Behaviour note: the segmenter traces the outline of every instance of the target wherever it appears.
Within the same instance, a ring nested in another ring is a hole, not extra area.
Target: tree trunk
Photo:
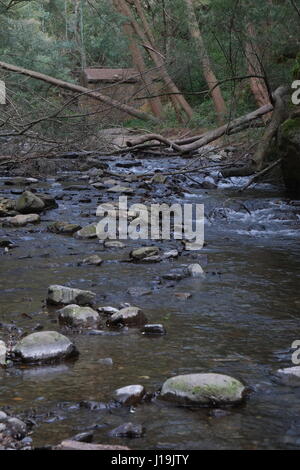
[[[134,66],[140,74],[146,90],[149,96],[153,95],[157,95],[157,91],[156,87],[148,73],[146,67],[143,56],[133,36],[134,32],[132,26],[129,22],[123,24],[123,28],[126,35],[129,41],[129,47],[131,52],[132,60]],[[148,100],[151,107],[153,114],[159,118],[162,116],[162,107],[161,102],[159,96]],[[119,3],[119,0],[113,0],[113,3],[116,10],[122,13],[122,10]]]
[[[224,122],[224,117],[226,113],[226,105],[224,100],[222,94],[221,90],[215,75],[212,69],[210,61],[203,39],[197,20],[193,4],[193,0],[185,0],[187,8],[189,21],[189,29],[191,37],[194,41],[201,65],[206,82],[211,93],[217,115],[218,122],[221,124]]]
[[[245,47],[245,52],[246,56],[249,75],[254,75],[263,76],[264,74],[260,61],[260,54],[258,49],[255,45],[256,38],[254,26],[250,22],[247,26],[248,40]],[[252,92],[255,98],[256,102],[259,107],[269,104],[270,100],[268,90],[266,85],[264,79],[255,77],[250,77],[250,84]],[[272,116],[267,114],[264,118],[265,122]]]
[[[81,94],[88,94],[92,97],[110,106],[118,109],[128,114],[143,120],[148,121],[154,121],[157,125],[160,121],[152,115],[138,110],[133,107],[119,102],[99,93],[100,92],[93,91],[85,87],[77,85],[37,72],[13,65],[2,62],[0,62],[0,68],[13,72],[28,76],[35,79],[40,80],[58,87],[72,91]]]
[[[157,68],[157,74],[161,77],[170,93],[175,93],[172,96],[172,101],[178,103],[185,112],[190,119],[192,118],[193,114],[193,110],[187,102],[175,84],[170,77],[166,68],[165,62],[162,56],[157,50],[151,40],[149,42],[148,36],[150,33],[150,37],[154,40],[148,24],[144,15],[143,15],[141,19],[143,23],[144,30],[148,32],[146,33],[142,30],[133,16],[132,13],[125,0],[119,0],[119,3],[122,9],[123,14],[128,17],[135,32],[142,42],[143,44]],[[139,12],[143,12],[141,5],[140,6],[137,2],[135,6],[139,6]]]

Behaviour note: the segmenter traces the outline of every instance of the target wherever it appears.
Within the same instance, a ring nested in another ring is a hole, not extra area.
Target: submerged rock
[[[117,437],[134,438],[138,438],[142,437],[145,431],[143,426],[139,424],[134,424],[130,422],[121,425],[114,429],[109,432],[109,436],[112,437]]]
[[[48,231],[58,234],[72,234],[80,230],[81,226],[77,224],[73,224],[61,221],[58,221],[51,224],[47,226]]]
[[[58,311],[59,317],[59,321],[60,323],[75,327],[97,327],[100,321],[100,316],[96,311],[89,307],[82,307],[78,305],[73,304],[69,305]]]
[[[32,224],[39,223],[40,221],[40,216],[37,214],[20,215],[22,214],[13,217],[9,217],[4,220],[3,222],[3,226],[8,227],[22,227],[28,224]]]
[[[113,397],[114,400],[119,403],[125,406],[133,406],[139,404],[142,400],[146,393],[144,386],[140,385],[130,385],[118,389],[114,392]]]
[[[29,214],[38,213],[44,210],[45,206],[45,204],[42,199],[37,196],[31,192],[30,191],[26,191],[17,199],[16,204],[16,210],[21,213],[24,214]]]
[[[296,367],[292,367],[281,369],[279,369],[276,373],[276,378],[278,378],[282,384],[294,387],[299,387],[300,385],[300,366],[294,366]]]
[[[128,306],[130,307],[123,308],[116,313],[113,314],[109,319],[109,326],[116,326],[120,324],[128,326],[134,326],[143,325],[147,323],[147,319],[143,312],[140,308],[132,306]]]
[[[97,255],[91,255],[83,260],[81,264],[86,265],[93,265],[98,266],[102,264],[103,260]]]
[[[224,405],[228,404],[233,405],[241,402],[245,396],[246,388],[241,382],[227,375],[212,373],[201,373],[199,374],[192,374],[176,376],[169,379],[164,383],[161,392],[161,398],[169,401],[173,401],[179,404],[186,405],[211,406]]]
[[[148,247],[142,247],[134,250],[130,252],[130,257],[135,260],[141,260],[148,257],[155,256],[159,254],[160,250],[158,247],[154,246],[150,246]]]
[[[19,341],[13,348],[13,354],[15,359],[20,359],[24,362],[30,363],[39,362],[45,362],[70,358],[78,355],[78,352],[74,344],[66,337],[55,331],[48,331],[44,332],[39,332],[30,334]]]
[[[94,292],[57,285],[52,285],[48,287],[47,303],[57,305],[63,304],[64,305],[72,304],[83,305],[87,305],[91,304],[97,294],[93,293]]]

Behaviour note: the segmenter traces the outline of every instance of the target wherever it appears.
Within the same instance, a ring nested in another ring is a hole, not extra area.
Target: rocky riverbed
[[[21,176],[19,170],[4,172],[0,182],[1,317],[0,322],[0,412],[6,414],[0,422],[0,445],[5,448],[26,448],[55,447],[61,442],[88,442],[139,449],[223,449],[286,448],[298,446],[300,439],[298,370],[281,372],[292,365],[292,343],[297,339],[299,302],[299,225],[300,201],[289,199],[280,188],[267,184],[261,184],[241,194],[237,191],[248,178],[223,179],[217,168],[200,171],[192,176],[161,174],[175,171],[188,163],[180,159],[119,157],[88,158],[80,163],[71,155],[62,166],[49,165],[50,176],[34,174]],[[126,195],[129,203],[200,203],[205,205],[205,245],[201,250],[189,251],[181,240],[152,241],[128,240],[99,241],[96,232],[96,209],[99,204],[117,202],[120,195]],[[24,423],[22,434],[12,433],[8,420],[17,419]],[[225,156],[212,151],[210,163],[220,163]],[[152,176],[139,178],[148,173]]]

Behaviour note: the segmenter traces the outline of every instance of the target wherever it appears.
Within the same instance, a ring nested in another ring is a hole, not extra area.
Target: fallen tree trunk
[[[43,81],[57,87],[69,90],[81,94],[87,94],[97,100],[122,111],[137,118],[147,121],[151,121],[158,124],[160,121],[152,115],[138,110],[131,106],[121,103],[106,96],[98,92],[92,91],[85,87],[67,82],[44,74],[0,61],[0,68],[13,72],[27,76],[38,80]]]

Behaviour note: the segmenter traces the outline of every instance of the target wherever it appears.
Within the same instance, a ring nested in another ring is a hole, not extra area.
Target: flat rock
[[[11,217],[7,217],[3,222],[3,226],[8,227],[22,227],[27,225],[28,224],[32,224],[39,223],[40,221],[40,216],[37,214],[28,214],[20,215],[22,214]]]
[[[93,265],[98,266],[102,264],[103,260],[97,255],[92,255],[84,259],[83,260],[81,264],[86,265]]]
[[[164,335],[166,334],[166,330],[162,324],[147,324],[142,328],[141,333],[144,335],[150,335],[148,336],[157,335]]]
[[[139,296],[143,296],[152,294],[152,290],[148,288],[144,287],[132,287],[134,288],[129,288],[127,292],[132,296],[136,297]]]
[[[51,304],[58,305],[62,304],[63,305],[73,304],[80,305],[87,305],[91,304],[94,299],[96,294],[90,291],[83,290],[79,289],[76,289],[58,285],[51,285],[48,289],[47,302]]]
[[[128,326],[136,326],[143,325],[147,323],[147,319],[142,310],[138,307],[130,306],[131,307],[126,307],[113,314],[109,319],[109,326],[116,326],[120,324]]]
[[[145,431],[143,426],[139,424],[134,424],[130,422],[128,423],[122,424],[116,428],[110,431],[109,434],[110,437],[115,437],[134,438],[141,438],[143,435]]]
[[[16,204],[16,210],[21,213],[24,214],[29,214],[38,213],[44,210],[45,206],[45,204],[41,198],[40,198],[35,194],[29,191],[24,191],[22,195],[17,199]]]
[[[108,241],[104,241],[104,247],[107,248],[125,248],[126,245],[122,242],[117,240],[112,240]]]
[[[141,402],[146,392],[144,386],[140,385],[131,385],[116,389],[113,395],[113,399],[117,402],[125,406],[133,406]]]
[[[132,188],[123,186],[121,185],[117,185],[112,187],[107,190],[108,192],[119,193],[126,194],[130,195],[134,193],[134,190]]]
[[[140,260],[153,256],[159,255],[160,250],[158,247],[154,246],[150,246],[148,247],[143,247],[136,249],[132,250],[130,254],[130,257],[135,260]]]
[[[57,221],[47,226],[47,230],[53,233],[60,234],[72,234],[80,230],[81,226],[77,224],[73,224],[61,221]]]
[[[102,313],[106,315],[112,315],[118,313],[119,313],[119,309],[115,308],[116,307],[107,306],[97,307],[98,312]]]
[[[83,307],[73,304],[69,305],[58,311],[59,317],[59,322],[62,324],[66,324],[73,327],[93,327],[98,326],[100,320],[100,316],[96,311],[89,307]]]
[[[192,374],[176,376],[169,379],[163,384],[160,397],[163,399],[176,402],[177,404],[188,405],[210,406],[214,407],[218,405],[236,404],[242,401],[244,397],[246,389],[244,385],[239,381],[227,375],[211,373],[201,373],[199,374]]]
[[[78,352],[74,344],[65,336],[55,331],[46,331],[44,332],[39,332],[30,334],[19,341],[13,348],[13,352],[16,359],[20,359],[24,362],[30,363],[37,362],[43,362],[66,359],[72,357],[77,356]]]

